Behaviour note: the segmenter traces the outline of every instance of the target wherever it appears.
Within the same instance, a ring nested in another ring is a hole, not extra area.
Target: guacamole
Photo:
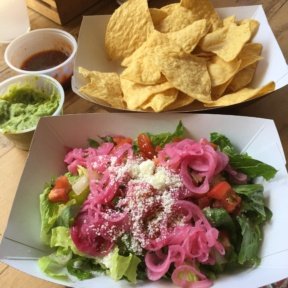
[[[37,125],[38,120],[43,116],[48,116],[53,114],[56,110],[59,104],[60,97],[57,91],[52,91],[49,96],[45,91],[38,90],[30,85],[25,83],[20,85],[14,85],[10,86],[8,90],[4,95],[0,95],[0,129],[5,133],[16,133],[33,127]]]

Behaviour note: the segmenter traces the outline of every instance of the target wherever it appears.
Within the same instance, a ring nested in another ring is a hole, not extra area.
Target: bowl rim
[[[52,83],[59,93],[60,99],[59,98],[59,103],[56,110],[55,110],[53,114],[42,117],[49,117],[59,115],[63,107],[65,98],[65,93],[64,89],[58,80],[48,75],[42,74],[21,74],[9,78],[5,80],[0,83],[0,89],[2,85],[17,83],[16,82],[17,80],[22,79],[29,78],[27,79],[36,78],[34,77],[42,78],[43,80],[52,82]],[[9,133],[11,132],[4,133],[2,129],[0,127],[0,133],[10,135],[14,135],[26,133],[30,132],[36,129],[38,122],[35,126],[19,131]]]
[[[43,74],[50,73],[64,66],[74,58],[76,54],[78,46],[77,42],[73,35],[66,31],[61,29],[53,28],[41,28],[39,29],[31,30],[26,33],[22,35],[21,35],[10,42],[7,46],[4,53],[4,60],[5,62],[10,68],[18,73],[23,74],[31,74],[29,75],[38,74]],[[47,69],[35,71],[24,70],[13,65],[10,61],[8,56],[11,48],[18,42],[25,41],[26,37],[31,35],[32,34],[47,33],[45,32],[58,34],[64,36],[72,45],[72,52],[67,59],[63,62],[57,65]]]

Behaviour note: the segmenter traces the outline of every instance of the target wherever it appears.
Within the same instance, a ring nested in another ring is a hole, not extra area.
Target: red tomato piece
[[[55,181],[54,186],[49,193],[48,196],[49,201],[54,202],[52,203],[62,202],[66,203],[69,199],[69,198],[68,194],[71,189],[71,186],[68,179],[65,175],[61,175],[63,176],[59,176]]]
[[[234,211],[239,205],[241,202],[241,197],[237,195],[235,191],[232,188],[229,192],[228,197],[227,196],[224,202],[223,200],[223,205],[225,210],[230,213]]]
[[[113,142],[117,145],[115,146],[120,146],[126,143],[131,144],[132,144],[133,140],[131,138],[122,136],[117,136],[113,137]]]
[[[156,154],[155,148],[154,148],[150,139],[148,135],[143,133],[141,134],[139,134],[137,138],[138,144],[142,157],[146,159],[153,159]]]
[[[214,186],[211,189],[206,195],[208,197],[215,200],[213,202],[213,207],[218,208],[223,208],[229,213],[231,213],[240,205],[241,201],[241,197],[237,195],[237,194],[232,188],[230,184],[226,181],[223,181],[219,182]]]
[[[218,200],[224,200],[227,196],[231,188],[230,184],[226,181],[222,181],[218,183],[209,190],[207,194],[207,197],[212,198]]]
[[[55,181],[54,188],[63,188],[68,191],[71,189],[71,186],[69,182],[67,177],[63,175],[64,176],[59,176]]]
[[[65,190],[64,188],[54,188],[49,192],[48,197],[49,201],[53,202],[54,203],[62,202],[65,203],[69,200],[68,194]]]

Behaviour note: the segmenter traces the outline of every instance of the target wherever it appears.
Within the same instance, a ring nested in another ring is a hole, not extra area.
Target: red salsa
[[[24,62],[21,67],[21,69],[29,71],[38,71],[48,69],[52,67],[54,67],[60,64],[66,60],[70,56],[65,53],[61,51],[57,50],[46,50],[48,51],[44,51],[34,54],[24,61]]]

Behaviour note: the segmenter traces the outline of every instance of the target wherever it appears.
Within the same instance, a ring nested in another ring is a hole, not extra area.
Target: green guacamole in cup
[[[35,127],[40,117],[52,115],[56,110],[59,104],[60,98],[59,94],[56,90],[52,91],[49,95],[41,90],[38,90],[26,83],[26,84],[15,85],[11,85],[8,90],[4,95],[0,95],[0,128],[3,133],[17,133],[27,129]]]

